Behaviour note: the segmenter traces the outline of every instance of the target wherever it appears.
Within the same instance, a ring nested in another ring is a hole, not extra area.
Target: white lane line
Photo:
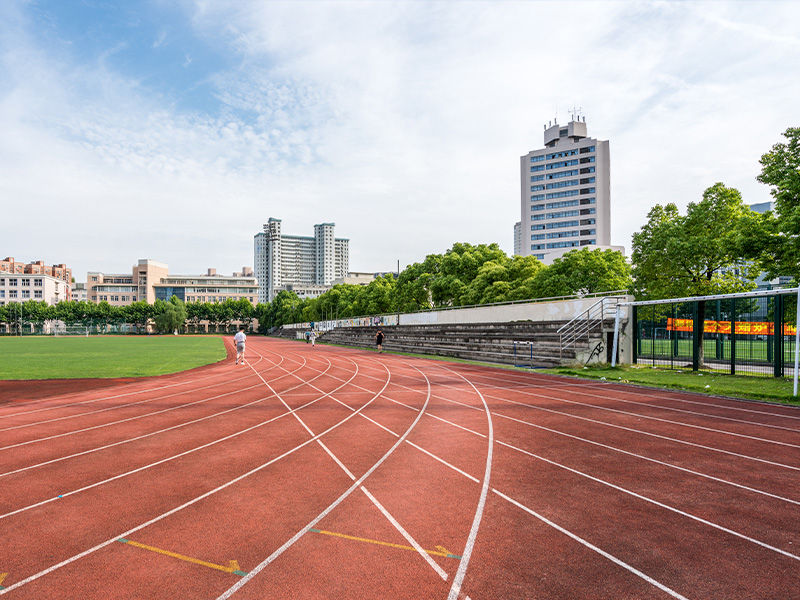
[[[492,466],[494,435],[493,424],[490,410],[484,397],[471,381],[456,371],[447,370],[460,377],[470,385],[480,398],[484,406],[487,419],[488,431],[487,456],[479,501],[464,551],[461,559],[448,596],[448,600],[458,600],[463,582],[480,526],[489,489],[489,484]]]
[[[416,449],[422,452],[465,477],[471,480],[476,483],[480,483],[480,480],[465,472],[444,460],[412,442],[408,441],[406,442]]]
[[[800,501],[794,500],[740,484],[697,471],[641,455],[612,446],[553,429],[509,416],[501,414],[493,411],[493,415],[512,421],[590,444],[630,456],[674,469],[741,489],[766,496],[789,503],[800,505]]]
[[[584,546],[606,558],[614,563],[675,598],[683,600],[688,600],[687,598],[657,581],[630,565],[576,535],[553,522],[543,516],[506,495],[493,488],[492,491],[500,497],[514,505],[548,525]]]
[[[14,470],[8,472],[0,473],[0,477],[6,476],[70,459],[139,440],[190,425],[228,413],[250,405],[249,403],[196,419],[184,422],[167,428],[108,444],[43,462]],[[261,383],[245,388],[228,392],[217,397],[218,398],[235,394],[252,389],[261,388]],[[270,398],[273,396],[267,396],[255,402],[259,402]]]
[[[620,398],[616,396],[585,392],[580,390],[574,390],[573,393],[595,398],[640,406],[654,410],[659,410],[677,412],[690,415],[703,417],[707,420],[719,419],[749,425],[755,427],[762,427],[791,432],[800,434],[800,429],[768,424],[750,420],[731,417],[709,413],[694,411],[667,406],[657,405],[653,403],[642,402]]]
[[[689,519],[693,520],[733,536],[750,542],[759,546],[800,562],[800,556],[795,555],[756,539],[745,535],[692,514],[657,501],[622,487],[543,457],[498,440],[498,444],[506,447],[536,459],[606,486]]]
[[[137,532],[225,489],[262,470],[312,443],[355,416],[358,412],[350,415],[316,436],[300,444],[265,463],[175,508],[133,528],[119,534],[93,547],[32,575],[10,586],[0,590],[0,596],[31,582],[116,542],[120,538],[128,537],[133,533]],[[372,472],[389,454],[388,452],[368,473]],[[356,482],[349,490],[355,489],[360,482]],[[349,492],[346,492],[339,501],[343,500]],[[422,410],[415,421],[416,422],[422,414]],[[359,411],[370,404],[366,403]],[[366,473],[361,480],[366,479]],[[301,533],[305,533],[304,529]]]
[[[486,438],[487,436],[457,424],[445,419],[432,414],[428,414],[428,416],[443,422],[454,427],[461,429],[470,433],[481,437]]]
[[[495,488],[491,488],[493,492],[502,498],[522,509],[551,527],[564,534],[602,556],[641,578],[650,584],[668,593],[677,598],[685,598],[635,568],[576,535],[551,521],[527,507],[512,499]],[[411,445],[422,452],[478,484],[479,480],[469,475],[447,462],[426,450],[412,443],[407,441]]]
[[[360,489],[371,501],[389,521],[401,534],[418,553],[444,581],[447,581],[448,575],[433,559],[422,547],[371,493],[362,485]]]
[[[717,448],[649,432],[585,417],[580,416],[534,405],[515,401],[495,396],[487,396],[491,399],[551,413],[575,419],[589,422],[642,435],[702,449],[723,454],[787,469],[800,471],[800,467],[793,466]]]
[[[252,389],[256,389],[261,386],[257,384],[241,390],[237,390],[189,403],[176,405],[168,408],[107,423],[54,435],[21,442],[0,448],[0,450],[7,450],[27,445],[65,437],[116,425],[173,411],[193,406]]]
[[[362,486],[362,490],[379,510],[389,521],[405,539],[407,539],[418,552],[421,557],[446,581],[448,576],[432,558],[388,512],[366,488]],[[334,461],[348,476],[351,480],[355,481],[356,477],[321,440],[317,440],[318,443],[324,450]],[[387,428],[379,424],[362,413],[359,413],[359,415],[384,429],[396,437],[400,437]],[[384,363],[384,368],[389,375],[383,387],[382,392],[387,388],[391,380],[391,372]],[[299,420],[303,427],[313,436],[313,432],[305,423],[299,415],[295,414],[295,418]],[[331,396],[332,399],[346,408],[354,412],[355,410],[343,401]],[[430,397],[430,383],[428,383],[428,400]],[[421,371],[418,372],[427,380],[427,376]],[[357,369],[358,365],[353,361]],[[382,393],[378,394],[382,397]]]
[[[169,398],[219,387],[228,386],[236,380],[229,382],[217,383],[212,385],[190,390],[184,390],[180,392],[163,396],[158,396],[125,404],[113,406],[91,411],[40,421],[0,429],[1,432],[37,426],[60,421],[77,418],[139,405],[162,400]],[[240,377],[238,380],[245,379]]]
[[[511,391],[529,396],[564,402],[632,416],[652,420],[728,435],[756,440],[769,443],[793,447],[800,447],[799,445],[763,438],[746,435],[719,429],[710,428],[698,425],[630,412],[589,403],[570,400],[554,396],[548,396],[522,390],[510,389],[495,385],[486,385],[491,388]],[[576,390],[571,390],[572,393],[585,395],[596,398],[632,404],[638,404],[653,409],[669,410],[699,415],[710,419],[715,418],[725,419],[762,427],[772,427],[780,429],[785,429],[780,427],[766,425],[753,421],[735,419],[731,417],[723,417],[705,413],[693,413],[679,409],[640,403],[620,399],[612,395],[604,395],[590,394]],[[789,428],[788,431],[795,433],[800,432],[799,430]]]
[[[651,398],[690,404],[696,404],[705,407],[712,407],[732,411],[739,411],[764,416],[788,419],[800,420],[800,415],[796,414],[790,414],[789,411],[793,411],[797,414],[797,407],[788,405],[772,404],[768,405],[778,411],[787,411],[785,412],[777,412],[762,410],[758,410],[732,405],[735,403],[757,405],[746,400],[731,400],[731,405],[719,404],[711,402],[711,398],[703,402],[667,395],[646,393],[646,395]],[[615,393],[621,393],[641,396],[644,395],[641,390],[633,391],[629,389],[625,389],[615,388]],[[602,389],[608,385],[614,383],[612,380],[607,383],[596,383],[586,386],[593,389]],[[766,409],[766,405],[762,402],[761,406]]]
[[[34,413],[94,403],[114,399],[137,395],[200,382],[205,380],[219,377],[219,370],[224,369],[224,364],[219,363],[212,365],[213,373],[203,377],[199,377],[186,381],[180,381],[161,386],[141,389],[147,382],[149,378],[145,378],[130,385],[127,392],[68,404],[59,404],[29,411],[0,415],[0,418],[29,415]],[[56,400],[60,398],[70,399],[74,396],[78,396],[98,390],[86,390],[58,396],[54,396],[16,405],[22,406]],[[238,377],[234,374],[233,378],[208,387],[227,385],[246,378],[247,377]],[[183,391],[173,395],[193,392],[203,388],[198,388]],[[172,378],[181,377],[181,373],[164,376]]]
[[[41,412],[58,409],[91,404],[104,401],[138,395],[151,392],[155,392],[174,387],[183,386],[213,378],[214,374],[208,376],[184,382],[180,382],[149,389],[140,389],[130,390],[123,393],[100,397],[95,399],[56,405],[33,410],[3,415],[0,416],[3,419],[12,417],[25,416]],[[87,394],[97,390],[87,390],[83,392],[77,392],[70,395]],[[172,395],[178,395],[195,391],[194,389],[188,389]],[[213,387],[226,384],[230,382],[222,382],[209,387]],[[53,399],[52,398],[41,399],[43,401]],[[243,378],[238,378],[230,381],[235,381]],[[135,386],[139,388],[138,384],[130,384]]]
[[[311,405],[344,386],[346,383],[340,387],[301,406],[288,412],[283,413],[255,425],[205,444],[155,462],[75,490],[64,493],[56,498],[52,498],[0,515],[1,519],[53,502],[65,497],[111,482],[187,455],[241,435],[289,415],[293,412],[301,410]],[[262,402],[275,396],[271,394],[258,400],[197,420],[200,421]],[[169,429],[180,427],[186,424],[182,424]]]
[[[396,449],[405,439],[417,424],[424,413],[430,400],[430,382],[428,382],[428,394],[424,404],[414,420],[404,433],[386,453],[365,473],[356,481],[338,498],[279,548],[224,593],[216,600],[225,600],[234,594],[267,566],[273,562],[320,521],[332,511],[370,476]],[[353,413],[344,420],[346,421],[357,413]],[[313,439],[306,442],[310,443]]]

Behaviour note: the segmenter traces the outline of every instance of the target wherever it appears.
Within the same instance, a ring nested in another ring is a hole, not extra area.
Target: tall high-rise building
[[[325,223],[314,225],[314,237],[286,235],[281,233],[281,219],[270,218],[263,228],[263,232],[254,235],[254,252],[255,274],[259,285],[258,301],[263,303],[270,302],[281,289],[290,289],[302,296],[318,296],[331,287],[334,280],[346,277],[349,269],[349,239],[334,237],[334,223]]]
[[[525,256],[532,255],[549,264],[569,250],[583,246],[610,248],[610,171],[609,142],[588,138],[585,120],[574,118],[565,126],[556,122],[544,127],[544,148],[532,151],[520,158],[521,178],[521,221],[515,225],[515,253]]]

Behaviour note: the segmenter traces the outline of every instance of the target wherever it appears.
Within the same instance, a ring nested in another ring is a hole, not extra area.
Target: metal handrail
[[[612,307],[612,299],[617,300],[626,296],[607,296],[602,298],[580,314],[558,329],[560,350],[560,354],[563,355],[563,351],[572,346],[585,335],[587,340],[590,341],[590,335],[595,329],[599,329],[602,333],[602,324],[607,315],[607,307]],[[617,302],[613,302],[613,307],[616,308]]]

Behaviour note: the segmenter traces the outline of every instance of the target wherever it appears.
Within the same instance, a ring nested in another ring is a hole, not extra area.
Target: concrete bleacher
[[[561,352],[558,330],[566,321],[543,322],[444,324],[385,326],[381,328],[385,335],[384,351],[443,356],[474,360],[485,362],[533,367],[551,367],[576,361],[590,353],[590,344],[600,340],[578,342],[573,348]],[[323,334],[316,342],[375,349],[375,335],[378,328],[374,327],[339,327]],[[282,337],[295,337],[294,332],[287,332]],[[516,341],[516,358],[514,353]]]

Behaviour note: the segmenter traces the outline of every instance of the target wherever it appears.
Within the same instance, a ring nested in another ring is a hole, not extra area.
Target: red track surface
[[[201,370],[96,389],[13,392],[7,385],[0,393],[0,595],[17,598],[210,598],[404,598],[425,599],[622,598],[783,599],[800,597],[800,410],[471,366],[251,337],[246,367],[227,361]]]

